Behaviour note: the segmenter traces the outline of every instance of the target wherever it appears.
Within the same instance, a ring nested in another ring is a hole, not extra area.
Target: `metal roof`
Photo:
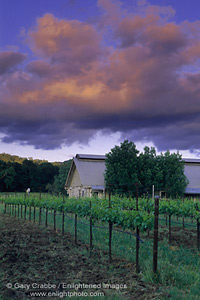
[[[183,161],[187,163],[200,163],[200,159],[186,158],[182,158]]]
[[[68,187],[71,185],[71,181],[75,170],[76,168],[80,177],[81,183],[84,186],[91,186],[102,187],[98,189],[103,189],[104,185],[105,162],[104,156],[100,155],[85,155],[87,154],[81,155],[77,154],[75,158],[74,158],[69,172],[68,175],[65,186]]]
[[[92,190],[104,190],[104,186],[91,186]]]
[[[106,158],[106,156],[104,155],[99,155],[85,154],[76,154],[76,158],[80,159],[84,159],[97,160],[105,160]]]
[[[185,190],[185,194],[200,194],[200,188],[195,188],[197,189],[193,188],[186,188]]]
[[[86,160],[82,159],[74,158],[74,162],[79,174],[81,181],[84,186],[103,186],[104,184],[105,163],[105,160]]]
[[[70,187],[71,183],[75,169],[77,169],[80,177],[81,183],[84,186],[89,186],[93,189],[104,189],[105,162],[106,156],[102,155],[80,154],[76,154],[76,156],[73,160],[66,182],[66,187]],[[186,158],[181,159],[185,162],[184,172],[189,181],[189,183],[185,191],[185,194],[200,194],[200,159]]]

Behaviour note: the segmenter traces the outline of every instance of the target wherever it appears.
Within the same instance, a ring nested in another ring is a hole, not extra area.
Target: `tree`
[[[143,192],[147,191],[151,192],[152,188],[153,184],[156,190],[165,190],[168,196],[174,197],[183,196],[186,187],[188,183],[187,179],[184,173],[184,164],[179,153],[171,153],[167,150],[164,154],[156,155],[155,148],[144,147],[144,152],[140,153],[136,148],[135,144],[126,140],[119,146],[115,146],[106,156],[107,158],[105,162],[106,166],[105,179],[106,185],[112,184],[113,190],[120,194],[124,192],[135,190],[134,183],[138,182]]]
[[[13,167],[9,167],[5,172],[6,174],[4,178],[4,182],[6,186],[7,190],[8,189],[13,185],[11,184],[15,181],[14,180],[16,174],[15,171]]]
[[[48,184],[53,184],[54,180],[54,177],[58,174],[59,170],[59,168],[58,166],[54,166],[53,164],[46,162],[47,163],[42,163],[38,165],[37,166],[37,170],[39,185],[39,190],[43,191],[44,193],[46,190],[47,183]]]
[[[106,160],[105,163],[106,167],[105,178],[106,185],[112,184],[112,189],[121,194],[125,191],[126,192],[133,190],[133,185],[138,182],[138,155],[139,151],[136,148],[135,144],[126,140],[119,146],[115,146],[106,156]]]
[[[138,177],[139,175],[139,180],[141,184],[144,188],[143,192],[148,191],[146,190],[151,191],[152,185],[153,184],[155,184],[156,179],[156,175],[158,175],[156,155],[156,151],[155,148],[152,147],[150,148],[146,146],[144,149],[144,152],[140,153],[139,158],[139,172]]]
[[[14,181],[15,175],[16,175],[15,170],[13,167],[14,166],[8,166],[10,165],[2,161],[0,161],[0,190],[3,191],[12,191],[12,185]]]
[[[65,192],[64,188],[68,173],[69,173],[70,168],[71,164],[71,160],[70,160],[63,162],[61,166],[59,168],[59,174],[54,177],[53,189],[54,193],[63,193]],[[52,189],[48,184],[48,190],[51,191]]]
[[[171,152],[167,151],[163,154],[165,155],[161,154],[159,157],[159,163],[162,168],[163,174],[162,182],[163,186],[167,193],[167,195],[172,197],[183,196],[186,187],[188,183],[188,181],[184,173],[184,161],[182,161],[181,156],[179,153],[174,153],[170,154],[170,153]]]

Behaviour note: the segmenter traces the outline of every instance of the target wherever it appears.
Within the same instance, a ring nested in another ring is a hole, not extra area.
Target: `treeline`
[[[136,194],[136,184],[138,187],[140,194],[145,193],[151,194],[152,190],[152,185],[154,185],[156,191],[165,191],[167,195],[173,197],[182,196],[188,183],[188,181],[184,173],[184,163],[180,154],[178,153],[171,153],[168,151],[159,155],[156,154],[155,148],[145,147],[143,152],[140,153],[136,148],[135,144],[126,140],[120,146],[116,146],[107,154],[105,179],[107,186],[110,184],[113,191],[119,194],[127,193],[131,192]]]
[[[18,155],[12,155],[5,153],[0,153],[0,160],[6,162],[6,163],[11,162],[15,162],[21,164],[26,160],[32,161],[34,163],[39,164],[44,163],[48,163],[48,160],[34,159],[31,157],[26,158],[17,156]],[[63,163],[59,162],[53,162],[50,164],[56,165],[54,166],[59,166]]]
[[[65,182],[71,162],[72,161],[67,161],[58,165],[60,166],[47,162],[35,162],[32,160],[24,159],[20,163],[11,161],[6,162],[0,159],[0,192],[24,192],[28,188],[30,188],[32,192],[54,192],[56,193],[63,192]]]

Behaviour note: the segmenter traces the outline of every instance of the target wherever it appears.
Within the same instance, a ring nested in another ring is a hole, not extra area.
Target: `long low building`
[[[104,181],[105,167],[105,162],[106,156],[102,155],[78,154],[74,158],[72,162],[71,166],[65,185],[65,189],[67,190],[69,197],[90,197],[95,196],[101,198],[105,195],[105,185]],[[183,160],[185,163],[185,174],[189,181],[189,183],[185,191],[185,196],[200,197],[200,159],[194,159],[184,158]]]
[[[185,192],[185,196],[200,197],[200,159],[193,159],[185,158],[182,160],[186,163],[185,164],[184,172],[189,181],[189,183],[186,188]]]

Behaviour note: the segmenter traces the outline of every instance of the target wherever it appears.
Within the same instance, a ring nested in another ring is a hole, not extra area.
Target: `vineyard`
[[[112,262],[112,252],[117,255],[115,244],[116,235],[124,235],[126,242],[129,248],[129,257],[132,256],[132,260],[136,260],[136,272],[144,271],[142,259],[140,259],[140,254],[143,255],[144,249],[147,243],[148,239],[153,239],[153,244],[148,245],[148,252],[151,251],[151,261],[155,260],[152,255],[155,250],[154,246],[155,240],[155,200],[144,198],[135,199],[127,198],[121,198],[113,196],[108,199],[72,198],[56,197],[44,194],[27,196],[21,195],[11,195],[1,194],[1,202],[4,203],[3,212],[24,219],[29,220],[40,225],[48,226],[51,225],[55,231],[59,230],[64,237],[65,231],[70,231],[74,236],[75,245],[86,235],[85,239],[88,241],[88,249],[91,254],[95,246],[99,247],[100,243],[107,244],[108,261]],[[200,250],[200,226],[199,222],[200,218],[200,202],[189,199],[180,199],[174,200],[170,199],[160,199],[158,209],[159,230],[163,231],[163,227],[167,228],[168,243],[172,243],[172,228],[174,223],[184,230],[189,227],[193,233],[193,240],[196,239],[196,251]],[[159,274],[159,265],[161,265],[159,249],[157,244],[158,270],[153,264],[153,270]],[[102,230],[108,234],[102,238],[97,230]],[[118,241],[118,247],[124,247],[117,237]],[[79,226],[85,227],[80,233]]]
[[[14,197],[5,196],[1,199],[5,205],[5,213],[9,211],[15,211],[15,216],[17,215],[22,217],[22,209],[24,213],[23,217],[26,219],[27,210],[29,210],[29,219],[31,216],[31,210],[33,210],[33,218],[35,222],[36,209],[39,209],[38,222],[41,223],[41,212],[45,210],[47,224],[48,212],[53,212],[54,216],[58,213],[63,214],[63,222],[66,213],[74,214],[75,223],[78,217],[83,218],[90,219],[91,228],[98,222],[114,225],[122,229],[123,231],[128,230],[133,232],[137,229],[141,232],[151,231],[154,225],[155,205],[154,200],[144,198],[134,199],[114,197],[109,199],[71,198],[58,197],[46,195],[42,197],[34,196],[26,197],[17,195]],[[184,227],[184,218],[190,218],[192,222],[196,221],[197,239],[197,245],[198,251],[200,246],[200,222],[200,203],[189,199],[184,200],[180,199],[172,200],[162,199],[159,204],[159,215],[164,217],[169,226],[169,240],[170,242],[171,228],[171,218],[174,217],[182,218]],[[56,226],[54,221],[54,227]]]

